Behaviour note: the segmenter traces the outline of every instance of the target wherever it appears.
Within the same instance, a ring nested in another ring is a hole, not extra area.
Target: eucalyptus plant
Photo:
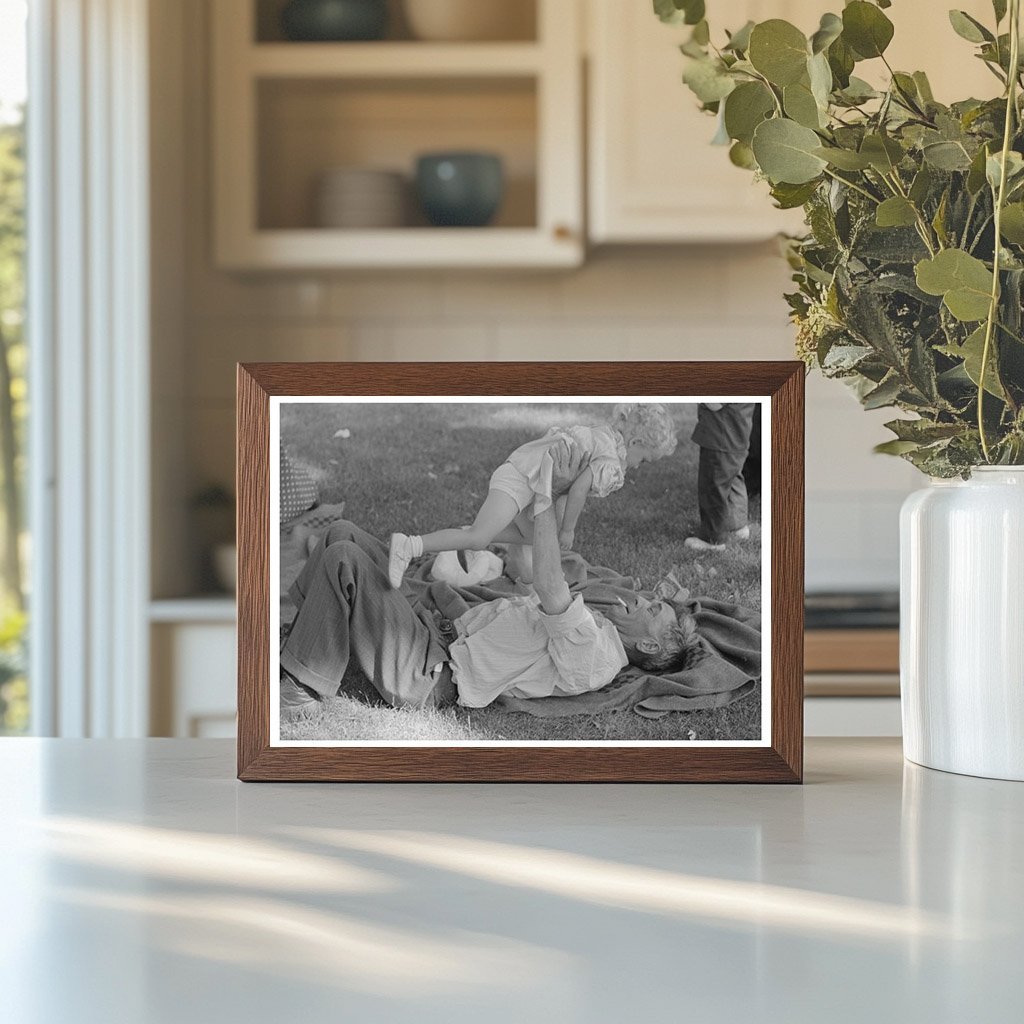
[[[958,10],[948,12],[952,29],[968,43],[996,80],[998,96],[944,104],[936,100],[924,72],[894,70],[885,56],[895,30],[886,13],[891,0],[851,0],[839,14],[825,13],[810,37],[784,19],[750,22],[713,43],[703,0],[654,0],[655,13],[665,22],[690,25],[683,79],[706,111],[718,118],[717,142],[728,145],[731,161],[767,180],[779,208],[803,207],[808,232],[786,243],[797,291],[787,296],[797,330],[797,350],[808,366],[850,385],[866,409],[893,407],[911,415],[886,424],[896,437],[877,450],[902,457],[933,477],[967,476],[977,464],[1024,464],[1024,139],[1020,115],[1020,0],[995,0],[989,26]],[[882,63],[889,86],[876,90],[855,73],[866,60]]]

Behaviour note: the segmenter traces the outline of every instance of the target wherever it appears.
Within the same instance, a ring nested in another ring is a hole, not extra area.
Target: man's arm
[[[556,513],[552,505],[535,517],[534,526],[533,552],[534,586],[544,612],[551,615],[561,614],[570,606],[571,598],[561,565],[561,552],[558,541]]]
[[[534,587],[543,609],[547,614],[556,615],[565,611],[571,603],[571,598],[561,565],[561,553],[558,542],[558,526],[554,506],[550,506],[534,518],[533,553]],[[569,490],[573,482],[589,465],[589,455],[584,453],[575,445],[571,452],[568,445],[560,445],[553,453],[552,496],[557,497]]]
[[[593,484],[593,470],[588,466],[575,480],[567,493],[563,515],[559,530],[560,543],[564,537],[570,542],[562,546],[570,546],[579,517],[585,505],[586,499]]]

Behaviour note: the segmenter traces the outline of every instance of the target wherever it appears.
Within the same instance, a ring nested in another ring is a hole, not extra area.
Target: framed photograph
[[[802,777],[803,621],[803,365],[797,362],[647,362],[639,363],[392,363],[246,364],[238,367],[238,773],[241,780],[375,781],[800,782]]]

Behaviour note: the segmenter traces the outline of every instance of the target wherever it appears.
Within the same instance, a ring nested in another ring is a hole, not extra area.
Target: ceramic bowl
[[[286,38],[293,41],[367,41],[381,39],[386,31],[388,19],[387,0],[290,0],[281,13],[282,29]]]
[[[519,40],[535,38],[535,0],[404,0],[404,8],[409,27],[416,38],[426,41],[474,41]]]
[[[333,169],[324,173],[319,182],[316,198],[316,224],[324,228],[357,229],[398,228],[406,223],[408,188],[406,178],[397,172],[354,167]]]
[[[427,219],[435,226],[477,227],[487,225],[496,215],[504,195],[504,176],[502,160],[496,154],[477,152],[449,152],[422,155],[417,162],[416,177],[417,195]]]

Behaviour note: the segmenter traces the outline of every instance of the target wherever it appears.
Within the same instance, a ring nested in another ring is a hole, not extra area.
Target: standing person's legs
[[[746,451],[723,451],[701,448],[698,473],[698,501],[700,516],[700,538],[710,544],[723,544],[737,531],[747,526],[747,495],[742,473]]]
[[[761,454],[761,407],[757,406],[753,413],[752,423],[749,446],[743,469],[743,476],[748,496],[752,499],[760,496],[762,467]]]
[[[292,591],[300,609],[280,655],[281,667],[302,684],[322,696],[335,696],[351,657],[384,698],[395,706],[428,704],[437,680],[430,670],[444,658],[444,649],[436,638],[432,616],[425,609],[413,607],[406,595],[389,587],[386,572],[387,556],[384,546],[348,523],[333,527],[310,557]]]

